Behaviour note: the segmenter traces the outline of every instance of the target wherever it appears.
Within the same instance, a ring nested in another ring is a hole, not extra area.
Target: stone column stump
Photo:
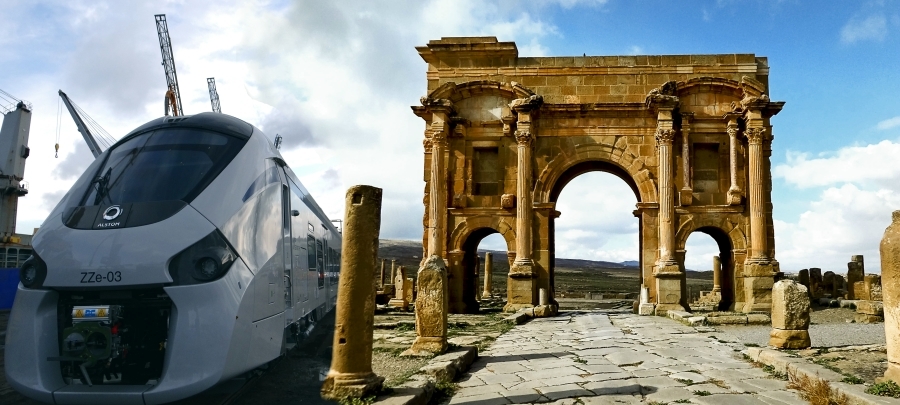
[[[892,222],[886,229],[880,244],[881,270],[881,276],[883,280],[884,310],[886,343],[888,367],[883,377],[896,382],[900,382],[900,211],[892,211]]]
[[[861,300],[856,302],[856,314],[853,320],[857,323],[878,323],[884,321],[884,304],[879,301]]]
[[[414,302],[414,284],[415,280],[412,278],[405,278],[403,286],[403,299],[407,304],[407,308],[404,310],[408,310],[408,304]]]
[[[799,271],[798,278],[798,282],[803,285],[809,289],[810,289],[810,277],[809,270],[807,269],[802,269]]]
[[[410,348],[402,353],[403,356],[430,356],[447,351],[447,331],[449,306],[447,288],[447,269],[441,256],[431,255],[422,265],[418,271],[417,284],[417,295],[415,304],[416,326],[416,339]]]
[[[850,262],[848,262],[847,285],[847,296],[849,300],[864,299],[856,296],[855,282],[863,282],[865,273],[864,270],[864,260],[863,255],[853,255]]]
[[[810,296],[817,299],[822,297],[822,286],[823,280],[822,273],[820,268],[809,268],[810,282]]]
[[[810,304],[807,288],[798,282],[791,280],[782,280],[774,284],[772,291],[772,309],[771,316],[773,329],[770,333],[769,345],[780,349],[799,349],[811,347],[811,343],[808,331],[810,320],[809,316]]]
[[[360,398],[379,391],[385,379],[372,372],[372,355],[375,297],[375,289],[372,281],[375,275],[381,215],[382,189],[359,185],[350,188],[346,193],[341,265],[342,270],[339,280],[333,348],[332,364],[320,390],[323,399],[338,400],[349,398]]]
[[[488,252],[485,254],[484,267],[484,282],[482,295],[482,299],[488,300],[493,298],[492,289],[492,253]]]

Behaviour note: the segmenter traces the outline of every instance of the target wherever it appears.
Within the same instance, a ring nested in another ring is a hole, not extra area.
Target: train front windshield
[[[188,203],[200,193],[227,165],[247,141],[242,139],[214,132],[187,128],[160,129],[133,137],[125,142],[115,146],[100,169],[96,172],[88,190],[81,201],[82,206],[102,206],[128,203],[178,200]]]

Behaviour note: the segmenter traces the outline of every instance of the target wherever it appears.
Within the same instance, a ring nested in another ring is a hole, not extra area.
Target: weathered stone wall
[[[637,56],[519,57],[515,42],[498,42],[493,37],[443,38],[416,49],[427,64],[428,95],[412,110],[426,122],[424,149],[425,213],[423,243],[427,256],[431,237],[443,238],[433,252],[447,259],[451,312],[477,310],[475,267],[467,254],[486,235],[498,231],[507,241],[513,276],[507,286],[516,293],[515,307],[536,306],[540,287],[553,294],[554,220],[556,199],[567,182],[586,171],[608,171],[622,178],[633,190],[638,202],[634,213],[640,222],[642,280],[655,304],[663,297],[675,306],[684,304],[683,270],[679,271],[675,250],[683,250],[688,235],[695,231],[715,233],[727,251],[723,253],[724,288],[736,310],[768,310],[771,304],[771,276],[779,269],[774,257],[769,157],[772,139],[769,118],[780,110],[783,103],[768,102],[768,59],[750,54]],[[432,200],[434,177],[446,191]],[[517,252],[522,232],[527,232],[525,252]],[[440,167],[433,166],[433,152],[441,150]],[[428,212],[443,212],[433,222]],[[519,186],[523,179],[530,184],[522,190]]]

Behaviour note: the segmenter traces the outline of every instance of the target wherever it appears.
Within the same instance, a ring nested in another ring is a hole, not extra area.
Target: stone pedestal
[[[384,379],[373,373],[371,362],[373,337],[375,294],[373,282],[377,256],[382,194],[382,190],[371,186],[353,186],[346,193],[341,265],[342,271],[339,281],[331,368],[323,383],[320,393],[323,398],[331,400],[363,397],[378,391],[382,386]]]
[[[511,268],[507,281],[507,303],[504,307],[504,312],[515,312],[523,308],[529,308],[535,306],[535,299],[536,275],[533,270],[533,266],[523,266],[514,264]]]
[[[772,287],[771,319],[773,328],[770,334],[769,345],[777,348],[790,349],[796,349],[807,348],[811,346],[810,338],[808,334],[810,302],[807,288],[800,283],[790,280],[781,280]]]
[[[447,348],[447,323],[448,309],[447,284],[447,269],[441,256],[433,255],[426,260],[418,271],[417,284],[418,291],[415,304],[416,324],[416,332],[417,336],[411,347],[401,354],[407,356],[430,356],[445,352]]]
[[[885,231],[880,244],[881,273],[883,289],[885,328],[888,367],[884,377],[900,384],[900,211],[893,211],[892,216],[892,222]]]
[[[658,315],[665,315],[669,310],[680,311],[685,311],[688,309],[683,305],[682,288],[682,281],[685,275],[680,269],[678,264],[658,267],[655,274],[657,291],[657,301],[654,312]]]
[[[404,267],[400,266],[395,273],[394,283],[395,289],[395,296],[389,301],[388,306],[401,309],[405,311],[409,310],[409,301],[406,299],[405,294],[406,285],[407,280]]]
[[[753,312],[771,312],[772,304],[772,290],[774,283],[775,265],[766,263],[745,263],[744,268],[744,293],[745,299],[742,312],[746,313]]]

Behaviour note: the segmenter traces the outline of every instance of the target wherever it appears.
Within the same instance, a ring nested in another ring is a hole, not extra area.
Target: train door
[[[308,270],[309,274],[316,278],[317,274],[313,272],[317,272],[316,245],[316,240],[314,236],[314,229],[312,225],[308,224],[309,229],[308,230],[307,240]],[[317,299],[319,296],[318,288],[314,288],[315,292],[313,297]]]
[[[308,279],[307,272],[303,265],[307,255],[306,248],[307,250],[306,241],[303,236],[307,227],[307,220],[301,215],[291,217],[292,239],[292,276],[294,300],[297,304],[303,306],[309,299]],[[291,191],[291,204],[292,210],[302,211],[304,206],[302,201],[299,196],[294,184],[290,181]]]
[[[287,311],[293,307],[292,288],[292,264],[291,219],[295,214],[299,216],[299,211],[291,209],[290,193],[290,189],[286,182],[282,184],[282,210],[283,214],[282,223],[282,240],[281,247],[284,263],[282,269],[284,292],[285,310]],[[286,316],[286,322],[290,323],[293,322],[293,313],[292,316]]]

